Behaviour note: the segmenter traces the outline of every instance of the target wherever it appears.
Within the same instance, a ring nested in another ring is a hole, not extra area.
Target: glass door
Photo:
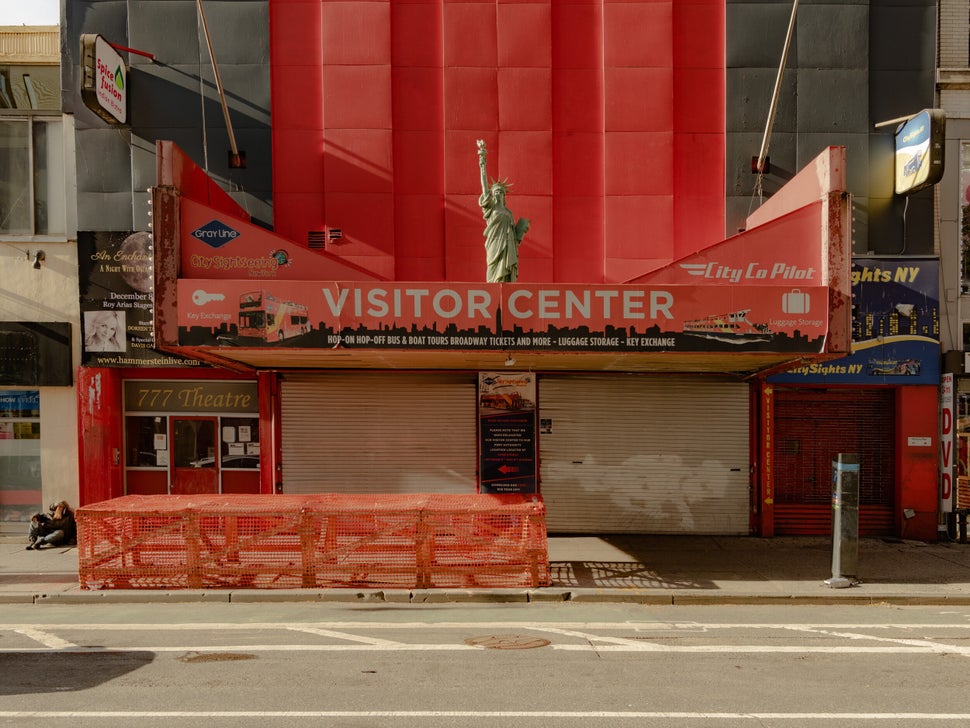
[[[214,494],[219,492],[219,471],[216,436],[218,429],[217,417],[180,417],[174,416],[172,422],[171,494]]]

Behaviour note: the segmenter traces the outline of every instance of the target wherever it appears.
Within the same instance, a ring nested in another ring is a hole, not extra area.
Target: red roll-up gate
[[[894,389],[856,389],[832,390],[807,388],[796,390],[775,389],[773,461],[774,465],[774,531],[776,535],[826,535],[831,533],[832,513],[832,462],[839,453],[858,453],[860,458],[859,531],[861,536],[891,536],[893,528],[895,476],[894,457]]]

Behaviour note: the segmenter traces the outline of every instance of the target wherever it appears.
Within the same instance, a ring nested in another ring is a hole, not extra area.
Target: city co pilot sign
[[[86,106],[110,123],[125,124],[127,120],[127,76],[126,65],[120,54],[100,35],[87,34],[81,36],[82,64],[82,97]]]

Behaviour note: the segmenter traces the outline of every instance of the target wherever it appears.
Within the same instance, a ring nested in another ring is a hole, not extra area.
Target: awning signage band
[[[282,342],[303,348],[332,348],[343,346],[402,349],[666,351],[764,351],[823,352],[828,322],[828,288],[820,286],[600,285],[324,282],[302,281],[263,281],[183,280],[178,281],[179,344],[183,346],[277,346]]]

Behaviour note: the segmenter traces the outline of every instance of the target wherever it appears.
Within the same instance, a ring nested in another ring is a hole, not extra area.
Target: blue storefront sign
[[[889,259],[859,258],[853,260],[852,271],[852,354],[844,358],[807,364],[768,378],[770,383],[898,385],[905,384],[939,384],[940,373],[939,260],[934,258],[895,258]]]

